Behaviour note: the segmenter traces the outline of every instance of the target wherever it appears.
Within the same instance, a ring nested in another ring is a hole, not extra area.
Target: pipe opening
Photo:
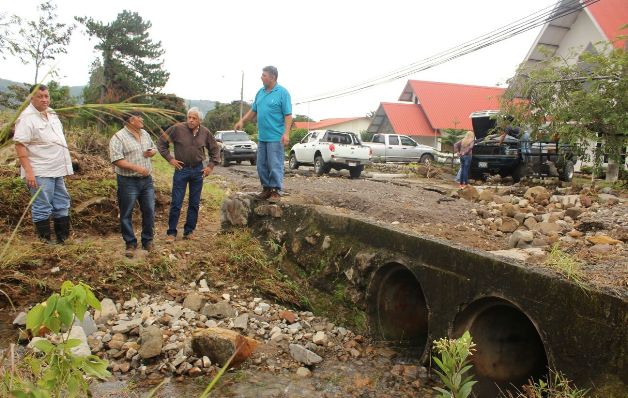
[[[413,273],[403,265],[397,264],[389,264],[379,269],[374,276],[369,288],[368,303],[369,322],[371,327],[372,334],[391,344],[399,346],[412,351],[418,351],[418,357],[423,354],[427,343],[428,327],[428,311],[425,298],[419,282]]]
[[[513,391],[527,383],[530,378],[536,380],[547,377],[548,361],[540,335],[531,320],[517,307],[505,300],[496,298],[479,300],[469,306],[459,317],[454,328],[455,336],[460,336],[465,330],[469,330],[476,345],[476,353],[472,356],[473,372],[478,383],[473,388],[474,393],[479,397],[491,398],[497,396],[500,391]]]

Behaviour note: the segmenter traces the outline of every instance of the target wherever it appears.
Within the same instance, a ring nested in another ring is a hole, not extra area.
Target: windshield
[[[246,141],[250,140],[249,136],[246,133],[242,132],[239,132],[235,133],[223,133],[222,136],[222,140],[225,141]]]

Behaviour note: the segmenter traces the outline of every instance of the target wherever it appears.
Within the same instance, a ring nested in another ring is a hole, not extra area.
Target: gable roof
[[[620,29],[623,25],[628,24],[628,2],[625,0],[601,0],[591,5],[586,9],[598,26],[608,41],[609,40],[614,40],[617,36],[628,34],[626,30],[620,31]],[[622,48],[625,46],[626,40],[619,40],[614,43],[615,48]]]
[[[504,88],[456,84],[450,83],[409,80],[399,98],[400,101],[414,101],[421,106],[429,124],[432,129],[444,129],[448,128],[467,129],[473,129],[469,116],[472,112],[484,109],[499,109],[499,97],[505,92]]]
[[[628,33],[619,29],[628,22],[628,2],[624,0],[599,0],[580,11],[567,14],[546,23],[535,40],[524,60],[528,63],[534,63],[555,55],[564,38],[571,30],[573,26],[581,15],[586,15],[599,35],[596,37],[590,37],[589,41],[596,42],[600,40],[612,41],[619,35]],[[553,10],[553,14],[563,13],[571,7],[575,6],[572,0],[561,0]],[[626,40],[618,40],[613,43],[616,48],[623,48]]]
[[[366,117],[350,117],[346,118],[334,118],[324,119],[318,122],[311,121],[297,122],[294,123],[294,127],[300,129],[302,128],[312,130],[318,130],[344,123],[360,119],[366,119]]]
[[[375,133],[380,131],[380,129],[387,119],[396,134],[400,134],[418,136],[426,136],[430,137],[439,136],[439,134],[430,124],[426,117],[425,113],[420,105],[404,103],[380,103],[380,105],[367,131]]]

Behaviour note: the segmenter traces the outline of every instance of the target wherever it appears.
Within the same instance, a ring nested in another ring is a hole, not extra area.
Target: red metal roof
[[[381,103],[381,106],[385,113],[395,133],[399,134],[419,136],[426,136],[430,137],[439,136],[439,133],[432,128],[421,106],[420,105],[403,103]]]
[[[602,0],[589,6],[588,9],[590,13],[608,40],[614,40],[617,36],[628,34],[626,30],[620,31],[620,29],[623,25],[628,24],[628,1],[624,0]],[[623,48],[625,44],[625,40],[619,40],[613,44],[618,48]]]
[[[475,86],[449,83],[409,80],[399,100],[404,101],[411,101],[413,93],[422,107],[430,126],[434,129],[456,128],[461,129],[473,129],[469,115],[475,111],[500,108],[498,98],[504,93],[505,89],[496,87]]]
[[[312,130],[319,130],[323,129],[340,124],[351,121],[364,118],[365,117],[350,117],[348,118],[334,118],[324,119],[318,122],[295,122],[294,125],[295,128],[302,128]]]

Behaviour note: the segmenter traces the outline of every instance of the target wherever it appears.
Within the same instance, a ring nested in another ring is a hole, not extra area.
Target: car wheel
[[[250,163],[252,166],[256,165],[256,159],[250,159]]]
[[[559,174],[559,179],[562,181],[567,182],[571,182],[573,178],[574,174],[574,165],[572,161],[566,161],[564,165]]]
[[[434,159],[433,155],[429,154],[423,154],[420,158],[420,163],[424,164],[431,163],[435,160]]]
[[[356,179],[360,177],[362,170],[363,172],[364,166],[362,165],[354,167],[353,167],[349,169],[351,179]]]
[[[288,161],[289,168],[295,170],[299,168],[299,164],[296,158],[295,153],[291,153],[289,159],[289,163]]]
[[[221,165],[224,167],[228,167],[230,162],[224,155],[224,152],[221,152],[220,157],[221,155]]]
[[[527,169],[525,165],[524,164],[520,164],[515,167],[515,168],[512,173],[513,182],[517,183],[521,181],[521,179],[527,175]]]
[[[328,172],[329,172],[329,166],[327,166],[320,155],[315,157],[314,162],[314,171],[316,175],[320,176]]]
[[[240,165],[242,162],[243,161],[238,160],[237,162],[236,160],[236,164]]]

